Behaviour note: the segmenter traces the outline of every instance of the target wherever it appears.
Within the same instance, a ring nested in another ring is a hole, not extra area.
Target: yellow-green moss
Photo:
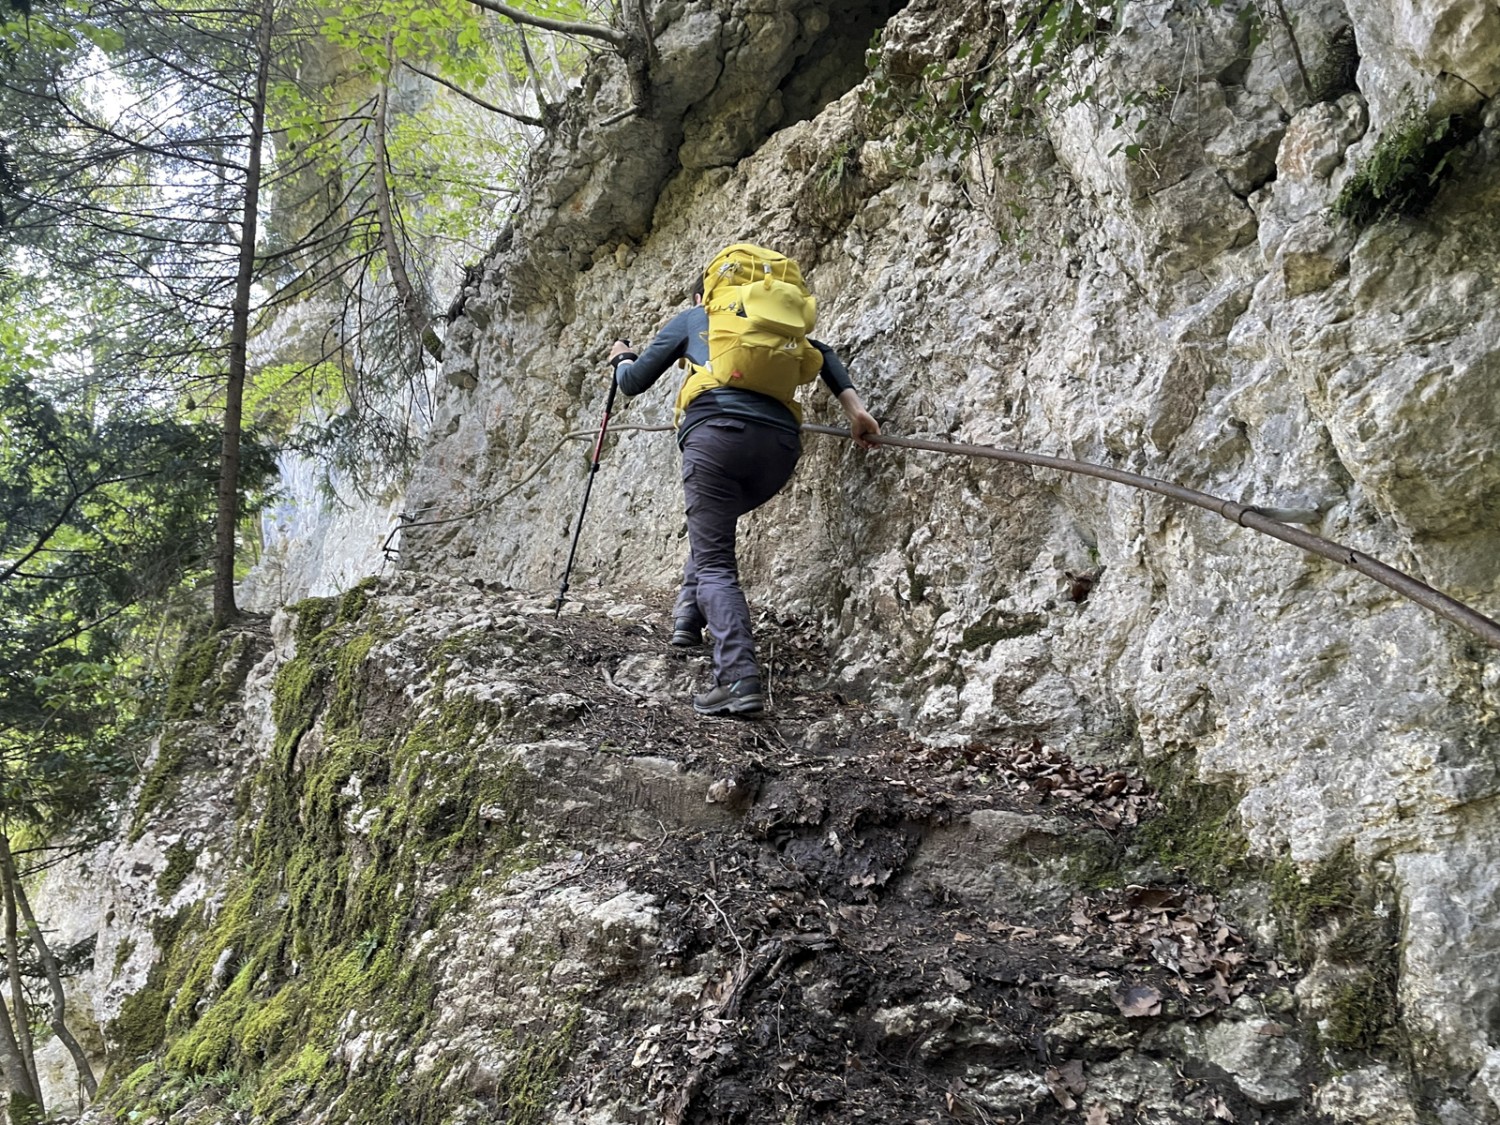
[[[322,598],[309,598],[288,607],[296,622],[294,629],[294,640],[299,651],[331,624],[337,611],[337,599],[324,597]]]
[[[474,750],[495,714],[477,699],[442,694],[444,654],[429,654],[438,680],[434,707],[412,722],[370,721],[363,695],[369,655],[385,634],[366,582],[339,600],[314,599],[296,606],[297,655],[282,667],[273,686],[274,743],[254,783],[256,822],[245,831],[244,867],[216,915],[179,918],[147,1013],[160,1018],[146,1030],[167,1047],[160,1067],[145,1078],[161,1107],[215,1074],[245,1075],[238,1095],[268,1122],[286,1119],[318,1091],[348,1012],[406,1042],[419,1041],[430,1014],[435,989],[430,961],[413,953],[413,942],[466,900],[483,875],[519,865],[524,796],[519,769],[481,758]],[[388,1081],[389,1089],[368,1102],[385,1108],[367,1120],[442,1119],[454,1094],[431,1072],[420,1082],[398,1081],[389,1059],[361,1079],[368,1091]],[[556,1082],[571,1037],[527,1048],[522,1073],[532,1076],[513,1090],[517,1120]],[[479,809],[494,806],[512,811],[509,824],[481,822]],[[420,892],[436,868],[446,889],[434,900]],[[355,847],[347,823],[356,808],[363,826]],[[317,723],[321,736],[314,745],[305,738]]]
[[[170,847],[166,853],[167,863],[157,882],[157,897],[164,902],[169,902],[180,888],[196,865],[196,856],[186,845],[179,843]]]
[[[119,1087],[121,1092],[128,1094],[133,1093],[148,1082],[155,1073],[159,1065],[154,1059],[138,1067],[122,1080]]]
[[[163,718],[169,722],[193,718],[194,706],[202,696],[204,686],[216,670],[220,635],[216,633],[185,645],[175,665],[165,700]]]
[[[1197,884],[1208,887],[1222,887],[1249,873],[1249,849],[1238,811],[1240,795],[1231,785],[1202,783],[1192,778],[1190,763],[1169,759],[1148,765],[1146,773],[1158,793],[1157,810],[1141,824],[1135,840],[1150,858],[1178,871]]]
[[[164,724],[153,764],[143,781],[136,803],[129,839],[139,840],[150,814],[175,792],[189,760],[192,743],[186,723],[215,721],[225,707],[239,693],[262,649],[254,634],[244,631],[223,631],[183,645],[174,668],[163,708]]]
[[[125,998],[119,1013],[107,1026],[106,1035],[115,1046],[115,1055],[133,1061],[146,1057],[156,1050],[164,1040],[166,1031],[167,1001],[162,992],[148,985]]]
[[[364,579],[345,592],[339,600],[334,624],[340,624],[356,621],[364,616],[371,600],[378,588],[378,579],[372,576]]]
[[[40,1125],[44,1118],[41,1107],[29,1097],[17,1091],[10,1091],[9,1098],[7,1120],[12,1125]]]
[[[501,1118],[510,1125],[537,1125],[551,1116],[551,1100],[571,1053],[572,1042],[581,1018],[581,1010],[573,1009],[555,1029],[520,1040],[518,1058],[504,1072],[498,1098],[503,1110]]]
[[[1272,904],[1286,944],[1304,961],[1321,960],[1348,973],[1320,1016],[1320,1044],[1335,1050],[1367,1052],[1402,1048],[1398,1019],[1399,919],[1390,894],[1378,877],[1360,863],[1350,844],[1310,870],[1300,869],[1288,856],[1271,869]]]
[[[1393,126],[1378,141],[1344,186],[1332,206],[1333,212],[1360,228],[1392,215],[1418,215],[1433,201],[1443,181],[1454,173],[1456,152],[1479,132],[1480,123],[1477,114],[1442,116],[1432,119],[1413,103],[1406,106]]]
[[[126,938],[117,945],[114,959],[113,972],[116,976],[135,951],[136,945],[132,939]]]
[[[1396,1044],[1395,997],[1377,970],[1363,970],[1338,990],[1330,1006],[1327,1018],[1320,1028],[1320,1041],[1329,1046],[1346,1050],[1371,1051]]]
[[[1351,847],[1346,846],[1326,861],[1305,873],[1288,855],[1272,866],[1271,887],[1274,907],[1294,951],[1298,951],[1317,928],[1334,921],[1355,909],[1365,895],[1360,883],[1358,865]]]

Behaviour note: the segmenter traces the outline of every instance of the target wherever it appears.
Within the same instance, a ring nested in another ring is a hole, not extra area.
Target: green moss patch
[[[1321,1021],[1320,1041],[1324,1047],[1340,1051],[1374,1052],[1400,1048],[1397,990],[1399,975],[1399,917],[1388,888],[1359,862],[1349,845],[1307,872],[1286,857],[1274,866],[1271,873],[1272,904],[1287,944],[1303,961],[1321,960],[1346,973],[1346,980],[1335,990]]]
[[[1332,206],[1333,212],[1360,228],[1391,216],[1420,214],[1435,197],[1442,182],[1453,173],[1457,150],[1477,135],[1479,122],[1471,117],[1452,115],[1430,120],[1426,114],[1410,106],[1392,129],[1377,142],[1370,154],[1345,185]]]
[[[106,1028],[108,1039],[115,1045],[114,1054],[118,1057],[133,1061],[148,1056],[160,1046],[165,1037],[166,1027],[167,999],[160,990],[148,986],[125,998],[118,1016]]]
[[[965,651],[974,651],[1002,641],[1037,634],[1047,625],[1045,615],[1031,613],[1012,614],[992,610],[983,615],[980,620],[964,628],[959,647]]]
[[[1148,765],[1146,773],[1158,793],[1158,812],[1142,823],[1136,836],[1140,846],[1150,857],[1185,874],[1193,882],[1203,887],[1222,888],[1249,873],[1249,847],[1238,812],[1241,794],[1230,785],[1201,783],[1192,777],[1190,762],[1174,758]]]
[[[133,1056],[162,1046],[159,1068],[141,1077],[133,1101],[163,1110],[184,1096],[203,1097],[210,1076],[235,1075],[237,1096],[265,1123],[288,1119],[324,1089],[345,1019],[395,1035],[395,1043],[419,1042],[431,1010],[436,972],[414,942],[462,906],[483,874],[516,866],[526,803],[515,766],[476,753],[496,715],[470,696],[444,697],[442,655],[436,654],[434,704],[415,718],[379,724],[378,737],[363,717],[368,658],[385,633],[365,584],[340,599],[314,599],[296,606],[297,655],[282,667],[272,688],[276,738],[254,784],[256,821],[245,830],[244,869],[212,918],[198,911],[177,920],[153,986],[131,1000],[113,1038],[132,1043]],[[369,1105],[350,1121],[441,1120],[457,1092],[442,1083],[397,1076],[393,1058],[375,1061],[348,1099]],[[170,858],[157,890],[175,890],[192,866],[185,849]],[[555,1072],[567,1050],[561,1038],[528,1065],[529,1073]],[[541,1102],[524,1087],[515,1093],[517,1109],[507,1120],[526,1120],[521,1105]],[[511,809],[510,823],[481,822],[479,809]]]
[[[194,869],[197,855],[183,844],[178,842],[167,850],[167,863],[157,882],[157,895],[164,902],[170,901]]]
[[[183,643],[168,689],[163,714],[165,724],[161,732],[156,756],[143,781],[137,800],[129,839],[140,839],[150,814],[175,794],[192,757],[193,737],[202,723],[215,724],[226,706],[238,696],[253,665],[265,652],[264,640],[255,632],[230,630]]]

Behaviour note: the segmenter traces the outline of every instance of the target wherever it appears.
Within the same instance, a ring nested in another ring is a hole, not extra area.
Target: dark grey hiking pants
[[[740,587],[736,555],[737,519],[772,498],[790,479],[800,454],[800,436],[775,427],[736,417],[714,417],[691,429],[682,446],[682,471],[690,551],[673,617],[706,626],[712,639],[716,682],[728,684],[745,677],[759,675],[748,604]]]

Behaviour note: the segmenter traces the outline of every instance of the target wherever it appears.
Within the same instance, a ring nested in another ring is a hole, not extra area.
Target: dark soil
[[[637,706],[603,674],[633,654],[667,654],[665,616],[654,627],[588,615],[540,618],[532,638],[565,658],[537,672],[538,690],[573,693],[591,704],[568,734],[599,746],[638,748],[718,779],[717,798],[740,815],[729,832],[667,831],[657,845],[594,858],[587,876],[601,885],[622,882],[660,901],[663,935],[656,955],[661,971],[687,973],[713,967],[718,982],[674,1024],[634,1031],[634,1044],[575,1058],[561,1093],[581,1106],[600,1088],[641,1090],[666,1123],[1076,1121],[1087,1112],[1090,1123],[1165,1119],[1132,1104],[1128,1093],[1090,1085],[1090,1071],[1105,1060],[1160,1051],[1161,1030],[1172,1021],[1214,1021],[1240,996],[1260,996],[1287,985],[1286,968],[1248,944],[1211,893],[1187,884],[1135,886],[1128,861],[1134,827],[1154,812],[1154,795],[1123,759],[1117,769],[1078,765],[1030,738],[945,749],[924,745],[825,684],[829,659],[813,629],[794,622],[762,620],[757,627],[762,652],[775,652],[773,714],[757,721],[699,718],[686,700]],[[937,890],[908,876],[908,862],[925,839],[980,809],[1068,821],[1081,836],[1104,839],[1114,862],[1048,902],[1007,906]],[[1271,1111],[1249,1104],[1230,1076],[1182,1066],[1172,1091],[1158,1091],[1177,1120],[1301,1120],[1304,1110]],[[1288,1032],[1271,1020],[1265,1035]]]

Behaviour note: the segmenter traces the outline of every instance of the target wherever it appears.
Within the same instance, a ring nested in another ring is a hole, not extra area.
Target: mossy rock
[[[1047,620],[1044,615],[1035,613],[1014,614],[992,609],[963,630],[959,647],[964,651],[974,651],[991,646],[998,642],[1036,634],[1046,627]]]
[[[1255,874],[1238,809],[1242,794],[1230,784],[1198,782],[1192,775],[1191,758],[1181,756],[1149,764],[1145,771],[1158,793],[1158,810],[1140,824],[1135,841],[1136,848],[1151,861],[1180,872],[1200,886],[1220,889]]]
[[[1305,870],[1285,856],[1269,872],[1273,908],[1286,945],[1304,962],[1322,961],[1348,974],[1322,1012],[1320,1042],[1324,1048],[1342,1052],[1381,1053],[1403,1049],[1397,992],[1400,970],[1400,923],[1394,895],[1386,881],[1359,860],[1350,844],[1323,862]]]
[[[318,1096],[349,1012],[406,1043],[420,1040],[436,987],[429,959],[414,954],[416,938],[440,927],[445,914],[461,909],[480,879],[522,866],[520,821],[528,804],[513,763],[476,753],[498,712],[470,696],[443,694],[443,669],[454,654],[433,650],[426,658],[436,685],[424,711],[395,711],[369,724],[364,701],[370,654],[385,634],[370,582],[339,599],[314,599],[297,606],[297,653],[280,669],[272,688],[276,737],[253,783],[255,821],[241,832],[243,869],[230,896],[210,918],[200,909],[177,915],[162,936],[163,964],[120,1028],[138,1051],[160,1051],[160,1066],[143,1077],[134,1104],[174,1105],[174,1119],[197,1105],[198,1089],[218,1075],[244,1075],[238,1096],[268,1121],[284,1118]],[[395,1058],[377,1060],[361,1079],[359,1096],[392,1111],[368,1120],[441,1120],[456,1093],[442,1084],[397,1077]],[[542,1102],[537,1091],[555,1078],[565,1044],[539,1051],[521,1072],[532,1076],[509,1095],[518,1121]],[[192,868],[192,853],[178,847],[157,885],[164,897],[175,892]],[[481,822],[480,808],[513,809],[513,824]],[[362,811],[360,830],[351,833],[347,819],[356,807]],[[373,1091],[388,1082],[389,1098]]]

